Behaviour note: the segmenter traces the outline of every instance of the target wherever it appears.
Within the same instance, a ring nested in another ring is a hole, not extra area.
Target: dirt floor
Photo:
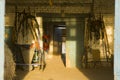
[[[31,71],[28,72],[28,71],[17,70],[16,75],[16,80],[114,80],[113,77],[113,69],[111,67],[97,68],[93,69],[95,68],[89,69],[80,69],[80,70],[76,68],[65,68],[65,66],[64,66],[60,56],[53,56],[53,57],[46,60],[47,64],[45,69],[46,70],[42,71],[37,68],[35,70]]]

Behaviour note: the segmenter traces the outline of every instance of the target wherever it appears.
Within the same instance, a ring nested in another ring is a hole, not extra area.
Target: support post
[[[115,0],[115,23],[114,36],[114,80],[120,80],[120,8],[119,10],[120,4],[120,0]]]
[[[4,21],[5,7],[5,0],[0,0],[0,80],[4,80]]]

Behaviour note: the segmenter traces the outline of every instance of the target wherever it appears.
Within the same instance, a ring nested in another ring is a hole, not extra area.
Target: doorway
[[[54,54],[56,55],[60,55],[62,60],[63,64],[66,65],[66,25],[64,24],[57,24],[59,25],[54,25],[54,35],[53,33],[54,39]]]

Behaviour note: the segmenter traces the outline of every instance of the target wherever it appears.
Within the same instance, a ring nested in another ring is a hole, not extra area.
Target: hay
[[[13,79],[15,76],[15,62],[14,62],[12,53],[6,43],[5,45],[5,58],[4,71],[4,80],[13,80]]]

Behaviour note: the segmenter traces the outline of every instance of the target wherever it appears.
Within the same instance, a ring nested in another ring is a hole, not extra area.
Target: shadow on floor
[[[16,75],[15,80],[24,80],[25,76],[30,72],[28,71],[24,71],[20,69],[17,69],[16,71]]]
[[[114,70],[110,67],[106,67],[102,68],[94,68],[90,69],[92,68],[88,69],[80,69],[81,72],[90,80],[114,80],[113,71]]]
[[[48,60],[47,61],[47,66],[45,70],[43,71],[45,72],[42,72],[36,69],[36,70],[28,72],[28,71],[19,70],[19,68],[16,72],[18,73],[16,73],[17,77],[16,75],[16,80],[22,80],[26,79],[31,80],[114,80],[113,72],[113,68],[111,67],[104,67],[88,68],[87,69],[83,68],[78,70],[78,67],[77,69],[75,68],[76,69],[72,68],[66,68],[64,67],[60,56],[58,57],[59,56],[54,56],[52,59]],[[56,65],[53,65],[54,64]]]

